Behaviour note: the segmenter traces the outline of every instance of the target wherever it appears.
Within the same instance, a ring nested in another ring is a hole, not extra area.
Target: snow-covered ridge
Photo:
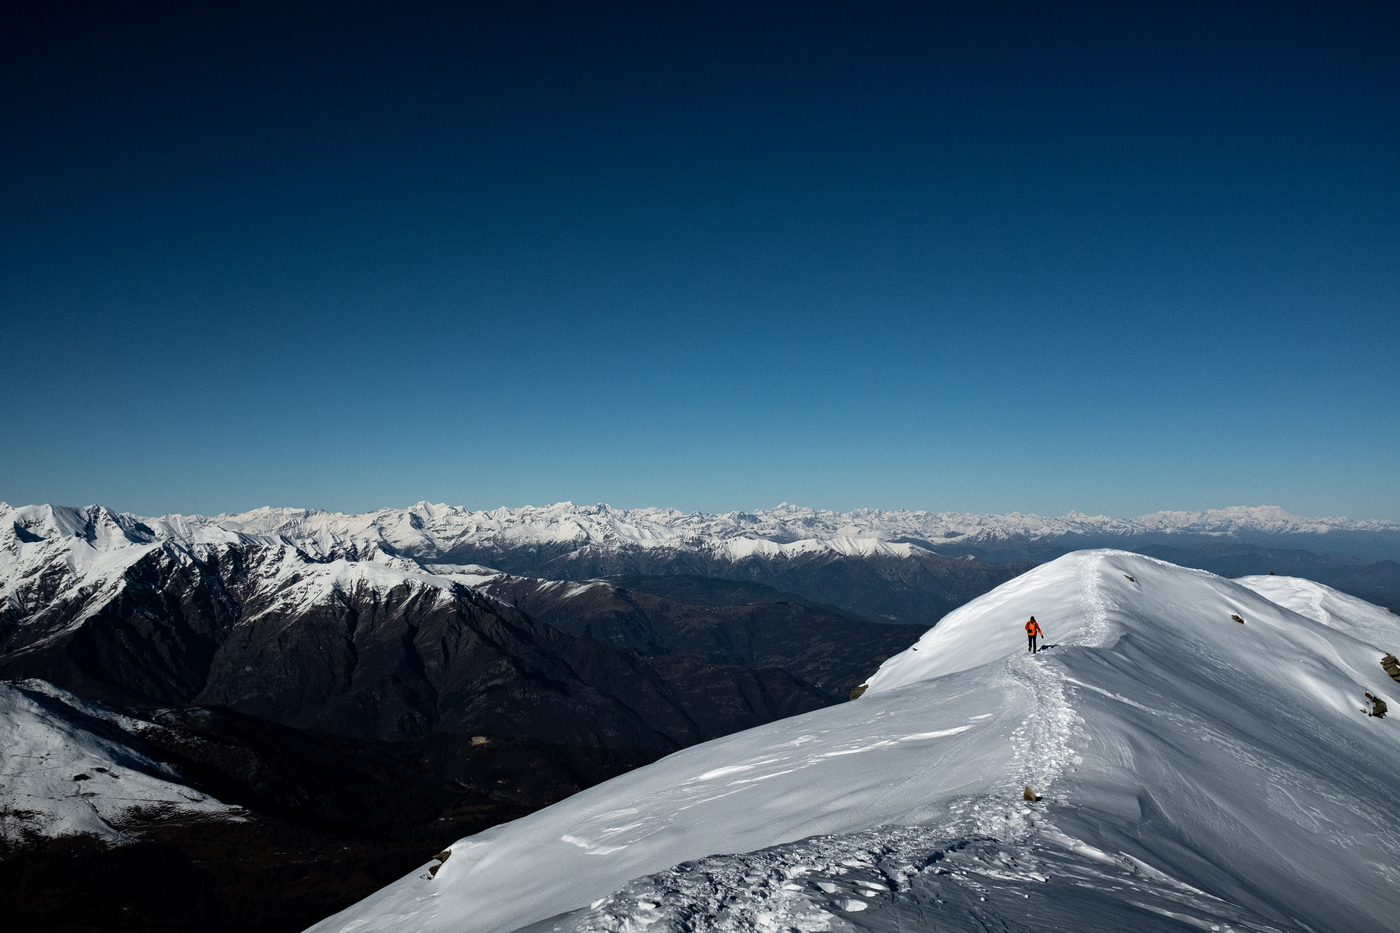
[[[1393,891],[1400,882],[1400,734],[1394,726],[1400,691],[1379,660],[1400,648],[1400,619],[1318,585],[1267,577],[1238,582],[1121,551],[1083,551],[1044,564],[951,613],[910,649],[886,661],[857,700],[689,748],[519,820],[458,841],[433,877],[424,867],[313,928],[316,933],[506,933],[520,929],[580,933],[680,929],[720,932],[924,929],[945,916],[948,929],[1310,930],[1325,933],[1393,927]],[[1048,648],[1029,655],[1021,624],[1032,613],[1043,623]],[[1390,718],[1365,716],[1366,693],[1390,704]]]
[[[260,612],[307,606],[322,601],[335,592],[349,592],[361,587],[384,590],[403,585],[447,591],[464,582],[426,570],[414,561],[371,546],[362,546],[347,556],[344,552],[312,553],[281,537],[251,535],[201,519],[179,516],[151,519],[117,513],[97,505],[79,509],[44,505],[16,508],[0,504],[0,613],[19,619],[40,620],[38,637],[21,650],[31,650],[83,624],[122,592],[131,568],[153,553],[186,568],[234,545],[260,545],[259,577],[263,592],[276,594],[275,600],[261,604]],[[78,609],[50,624],[43,621],[47,612],[70,605]]]

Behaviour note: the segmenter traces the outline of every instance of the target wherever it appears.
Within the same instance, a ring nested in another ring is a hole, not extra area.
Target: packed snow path
[[[1400,722],[1365,716],[1359,708],[1367,691],[1400,709],[1400,686],[1383,674],[1380,656],[1400,649],[1400,625],[1331,598],[1326,624],[1274,603],[1246,585],[1120,551],[1076,553],[1044,565],[949,614],[914,646],[883,664],[859,700],[687,749],[524,819],[457,842],[434,879],[425,868],[315,927],[318,932],[425,931],[748,931],[923,928],[957,930],[1281,930],[1345,931],[1387,928],[1400,875]],[[1021,624],[1033,613],[1043,623],[1050,648],[1030,656]],[[1044,798],[1034,803],[1020,799],[1027,784]]]

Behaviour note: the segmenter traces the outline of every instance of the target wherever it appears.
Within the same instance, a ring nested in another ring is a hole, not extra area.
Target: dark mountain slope
[[[780,668],[822,689],[834,699],[844,699],[853,687],[865,680],[887,657],[907,647],[927,630],[922,626],[881,625],[854,619],[762,585],[680,575],[661,577],[630,575],[591,584],[574,584],[503,575],[481,586],[482,590],[574,635],[644,652],[697,655],[714,664]]]
[[[101,584],[55,586],[51,599],[14,599],[4,612],[0,677],[40,677],[88,697],[129,705],[221,704],[278,722],[359,737],[405,738],[437,731],[514,735],[567,744],[672,749],[826,704],[826,695],[780,671],[655,660],[568,634],[442,578],[384,565],[317,562],[291,547],[239,544],[190,549],[164,544],[132,550],[132,562]]]
[[[997,565],[974,557],[948,557],[919,549],[906,558],[887,554],[844,554],[824,549],[793,555],[733,557],[701,550],[623,546],[589,546],[573,550],[535,546],[512,548],[472,546],[457,548],[434,560],[480,564],[522,576],[577,581],[626,575],[695,577],[761,585],[795,595],[814,605],[827,605],[874,622],[930,626],[952,609],[1031,568],[1032,564],[1022,560]]]
[[[153,712],[93,709],[51,689],[35,689],[33,682],[13,686],[61,720],[116,742],[134,757],[174,766],[189,788],[246,809],[223,816],[196,816],[149,807],[129,809],[119,824],[132,843],[116,847],[91,836],[45,839],[23,830],[34,821],[7,809],[0,820],[0,911],[14,930],[298,931],[420,865],[457,838],[521,816],[659,757],[661,752],[558,746],[522,739],[436,734],[408,741],[360,740],[290,728],[224,709],[191,708]],[[44,805],[9,797],[7,804]],[[111,772],[88,769],[112,782]]]

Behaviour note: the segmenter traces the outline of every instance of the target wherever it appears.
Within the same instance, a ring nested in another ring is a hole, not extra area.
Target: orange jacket
[[[1028,635],[1033,635],[1044,636],[1037,622],[1033,618],[1026,623],[1025,628]]]

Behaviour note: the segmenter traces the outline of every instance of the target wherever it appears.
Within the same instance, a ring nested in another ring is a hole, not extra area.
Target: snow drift
[[[400,930],[502,933],[530,926],[540,931],[657,930],[1012,929],[1374,930],[1390,928],[1400,867],[1400,722],[1364,714],[1368,691],[1400,710],[1400,686],[1382,671],[1380,657],[1400,648],[1400,621],[1373,606],[1278,579],[1232,581],[1124,552],[1087,550],[1041,566],[951,613],[911,648],[883,664],[861,699],[695,746],[520,820],[459,841],[434,876],[427,866],[312,928],[319,933]],[[1034,613],[1048,634],[1046,651],[1028,655],[1021,623]],[[1025,786],[1042,799],[1022,800]]]

